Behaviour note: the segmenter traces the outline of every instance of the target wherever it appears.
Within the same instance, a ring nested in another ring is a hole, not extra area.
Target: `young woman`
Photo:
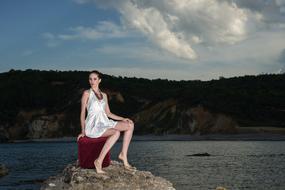
[[[101,81],[101,73],[95,70],[90,72],[89,77],[90,89],[84,91],[82,96],[81,103],[81,112],[80,116],[81,126],[82,131],[78,136],[77,140],[82,137],[85,136],[93,138],[104,137],[108,137],[104,146],[103,147],[99,156],[94,162],[95,167],[97,173],[107,173],[102,170],[102,164],[103,160],[108,152],[118,139],[121,131],[124,131],[124,135],[122,148],[120,153],[117,157],[124,163],[124,167],[129,170],[134,169],[128,162],[127,156],[128,150],[129,145],[132,137],[134,128],[134,124],[132,120],[113,114],[110,110],[108,103],[107,95],[100,90],[99,85]],[[87,109],[87,116],[85,120],[86,111]]]

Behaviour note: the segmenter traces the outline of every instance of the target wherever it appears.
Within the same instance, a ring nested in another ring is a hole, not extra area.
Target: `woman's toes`
[[[125,159],[123,155],[122,154],[121,152],[118,157],[120,160],[124,161]]]
[[[102,170],[101,162],[100,164],[98,161],[99,160],[95,160],[94,163],[95,168],[97,173],[100,174],[104,174],[107,173]]]

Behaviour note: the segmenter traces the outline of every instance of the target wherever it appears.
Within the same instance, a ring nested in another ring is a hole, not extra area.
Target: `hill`
[[[138,78],[116,77],[104,74],[100,88],[108,94],[111,111],[116,114],[133,119],[135,123],[135,134],[195,134],[224,133],[230,134],[240,132],[239,128],[250,129],[255,126],[260,126],[268,128],[272,127],[285,129],[285,74],[272,74],[253,76],[247,76],[207,81],[177,81],[157,79],[153,80]],[[42,71],[29,69],[24,71],[14,70],[0,74],[0,139],[5,140],[75,136],[80,132],[80,124],[79,120],[80,110],[80,102],[83,91],[89,88],[88,79],[88,72],[82,71]]]

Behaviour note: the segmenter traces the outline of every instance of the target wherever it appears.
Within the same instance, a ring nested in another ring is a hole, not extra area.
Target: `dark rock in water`
[[[208,153],[196,153],[198,154],[185,155],[188,156],[210,156],[210,154]]]
[[[4,137],[1,133],[0,135],[0,143],[5,143],[9,141],[9,140],[5,135]]]
[[[7,131],[8,130],[5,130],[3,126],[0,126],[0,143],[5,143],[9,141],[9,135]]]
[[[7,175],[9,171],[8,170],[4,164],[0,164],[0,177]]]
[[[112,161],[111,165],[104,169],[108,174],[97,174],[95,169],[83,169],[79,167],[75,164],[70,164],[64,169],[62,173],[56,176],[52,177],[45,181],[43,187],[42,185],[41,190],[80,190],[86,189],[91,190],[109,190],[113,189],[120,190],[131,190],[135,189],[139,190],[141,189],[156,190],[175,190],[172,183],[161,177],[157,177],[151,174],[152,173],[147,171],[131,170],[126,170],[121,163],[116,161]]]
[[[46,180],[42,179],[33,179],[31,180],[19,180],[19,183],[22,184],[41,184]]]

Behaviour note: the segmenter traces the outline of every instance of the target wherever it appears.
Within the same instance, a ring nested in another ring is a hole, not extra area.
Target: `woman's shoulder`
[[[85,90],[83,91],[83,95],[89,95],[90,91],[90,89]]]
[[[106,93],[102,91],[101,90],[102,95],[106,97],[107,97],[107,93]]]

